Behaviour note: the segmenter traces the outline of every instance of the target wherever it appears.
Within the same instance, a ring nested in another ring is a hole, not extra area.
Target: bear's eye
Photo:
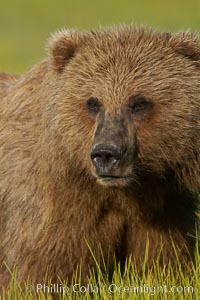
[[[91,97],[87,100],[86,104],[89,111],[94,113],[98,113],[101,107],[101,103],[100,102],[97,98],[93,97]]]
[[[134,113],[139,113],[151,108],[153,104],[150,99],[147,98],[141,95],[137,95],[135,96],[131,96],[129,99],[129,106],[133,112]]]

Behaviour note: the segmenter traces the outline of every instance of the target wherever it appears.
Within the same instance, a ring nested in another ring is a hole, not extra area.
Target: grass
[[[37,285],[34,285],[29,281],[20,286],[17,279],[17,272],[16,268],[13,272],[10,271],[12,279],[8,290],[3,292],[2,296],[0,298],[2,300],[9,300],[13,299],[20,300],[33,300],[56,299],[68,299],[72,300],[76,299],[101,300],[107,300],[111,299],[116,300],[131,299],[129,300],[139,299],[187,299],[200,299],[200,254],[197,246],[196,257],[196,262],[191,266],[187,268],[187,271],[183,271],[177,255],[177,265],[169,265],[162,268],[159,267],[158,260],[155,260],[152,269],[147,268],[148,254],[147,254],[142,267],[142,271],[138,273],[131,258],[126,262],[123,276],[119,265],[115,264],[113,276],[109,281],[106,270],[106,266],[104,263],[104,272],[101,270],[96,262],[98,272],[96,276],[92,270],[87,284],[81,286],[80,282],[78,272],[75,273],[71,284],[61,281],[57,284],[48,281],[48,276],[44,279],[45,284],[38,283]]]
[[[65,27],[69,28],[76,27],[81,30],[88,29],[94,29],[102,25],[106,25],[117,24],[122,22],[144,24],[152,26],[162,30],[170,31],[191,28],[197,32],[200,28],[200,1],[196,0],[159,1],[155,0],[150,1],[146,0],[141,1],[137,0],[133,1],[129,0],[119,1],[121,0],[103,0],[99,1],[87,0],[83,1],[79,0],[71,1],[60,0],[56,1],[38,0],[29,0],[31,1],[22,0],[16,1],[8,0],[6,1],[1,1],[0,10],[0,70],[3,71],[20,73],[25,71],[40,60],[46,56],[45,47],[47,40],[51,33],[61,28]]]

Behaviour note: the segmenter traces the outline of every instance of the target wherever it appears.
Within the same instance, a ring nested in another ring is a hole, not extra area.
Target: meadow
[[[57,284],[50,282],[47,275],[43,283],[39,283],[34,285],[29,281],[22,286],[18,283],[17,276],[17,270],[11,273],[12,280],[8,291],[4,291],[0,299],[3,300],[39,300],[52,299],[63,300],[65,299],[74,300],[147,300],[152,299],[159,300],[178,300],[196,300],[200,299],[200,256],[198,247],[196,253],[196,260],[194,264],[187,269],[183,269],[177,255],[177,264],[165,266],[162,269],[158,264],[158,260],[155,260],[152,268],[149,270],[147,264],[148,260],[148,246],[146,252],[146,257],[142,266],[142,271],[139,272],[130,258],[126,263],[124,272],[122,273],[119,265],[115,264],[112,278],[108,278],[106,264],[103,269],[96,265],[98,271],[97,276],[92,270],[88,283],[84,285],[80,283],[79,276],[75,273],[71,284],[62,280]]]
[[[173,31],[190,28],[196,32],[200,29],[200,0],[175,0],[162,1],[154,0],[150,1],[146,0],[141,1],[137,0],[112,1],[102,0],[87,0],[83,1],[79,0],[64,0],[52,1],[42,0],[28,1],[24,0],[14,1],[10,0],[4,1],[2,0],[0,4],[0,70],[7,72],[20,73],[24,72],[47,55],[45,48],[50,34],[61,28],[77,28],[81,30],[88,30],[97,28],[100,26],[105,26],[122,23],[130,23],[143,24],[154,27],[160,30]]]
[[[21,73],[30,69],[33,65],[47,56],[46,50],[46,46],[48,39],[52,33],[62,28],[77,28],[81,30],[86,30],[95,29],[101,26],[105,26],[122,23],[129,23],[142,24],[166,31],[171,32],[189,28],[196,32],[200,32],[200,0],[194,0],[160,1],[156,0],[150,1],[146,0],[142,1],[136,0],[137,1],[126,0],[122,1],[106,0],[97,1],[87,0],[83,1],[79,0],[64,0],[52,1],[42,0],[28,1],[24,0],[14,1],[9,0],[0,2],[0,71],[15,73]],[[97,278],[91,273],[90,286],[86,288],[78,286],[68,285],[67,282],[59,286],[61,292],[57,293],[58,299],[96,299],[101,300],[113,299],[117,300],[126,299],[173,299],[200,299],[200,256],[197,250],[196,257],[196,265],[191,268],[185,275],[182,271],[180,263],[175,267],[170,266],[165,268],[160,268],[155,261],[154,270],[146,272],[146,261],[144,263],[142,276],[138,274],[131,262],[127,262],[125,272],[122,276],[117,264],[111,281],[99,271]],[[18,284],[17,275],[17,271],[12,274],[12,278],[9,290],[3,293],[0,297],[1,300],[17,300],[24,299],[29,300],[42,299],[52,299],[52,293],[39,287],[32,286],[31,282],[27,282],[26,289]],[[63,286],[65,289],[63,293]]]

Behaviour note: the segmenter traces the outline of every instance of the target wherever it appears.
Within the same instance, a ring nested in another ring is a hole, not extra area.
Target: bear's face
[[[113,111],[106,108],[103,103],[97,98],[92,97],[87,100],[87,108],[89,112],[95,119],[95,131],[90,154],[91,159],[93,166],[93,174],[99,182],[105,185],[126,185],[135,180],[137,180],[138,168],[140,163],[139,154],[139,137],[137,133],[137,127],[145,118],[148,119],[153,113],[153,107],[154,105],[152,100],[140,94],[130,96],[125,103],[119,106]]]
[[[195,64],[197,60],[199,53],[194,46],[195,41],[184,36],[172,37],[167,34],[161,34],[141,29],[121,28],[123,29],[83,35],[74,32],[61,34],[53,44],[51,51],[52,65],[56,73],[58,126],[64,141],[70,150],[69,155],[75,163],[76,167],[82,168],[90,175],[94,176],[100,184],[112,186],[125,186],[137,181],[142,173],[155,173],[164,175],[169,168],[176,168],[193,154],[190,146],[193,142],[196,123],[193,104],[197,99],[197,89],[200,94],[199,72]]]

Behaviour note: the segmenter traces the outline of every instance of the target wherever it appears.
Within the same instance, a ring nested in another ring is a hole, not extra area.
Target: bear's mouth
[[[100,175],[96,176],[96,179],[98,183],[104,186],[111,187],[121,187],[125,186],[130,185],[133,180],[133,175],[131,174],[129,175],[123,175],[119,176],[111,175]]]
[[[112,175],[100,175],[96,178],[98,179],[105,180],[109,180],[124,179],[130,179],[131,177],[131,175],[116,176]]]

